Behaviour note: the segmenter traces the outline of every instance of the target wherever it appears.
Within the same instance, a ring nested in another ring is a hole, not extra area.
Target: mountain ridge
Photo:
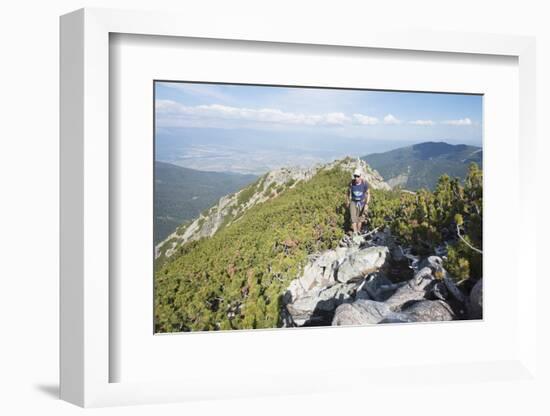
[[[360,157],[380,173],[384,179],[392,188],[399,187],[414,191],[424,187],[433,190],[439,177],[443,174],[462,179],[466,176],[470,162],[475,162],[482,168],[483,153],[481,147],[463,144],[451,144],[441,141],[428,141],[380,153],[370,154]]]
[[[179,247],[185,243],[214,235],[220,228],[239,220],[246,211],[255,206],[281,194],[286,190],[294,187],[301,182],[307,182],[320,171],[338,167],[351,174],[354,169],[359,168],[364,172],[367,181],[373,189],[387,189],[391,188],[382,179],[379,174],[360,159],[347,157],[325,164],[318,164],[310,168],[292,167],[285,167],[273,170],[268,172],[246,187],[232,194],[222,196],[217,203],[204,211],[190,223],[181,225],[172,233],[155,247],[155,259],[171,257]]]

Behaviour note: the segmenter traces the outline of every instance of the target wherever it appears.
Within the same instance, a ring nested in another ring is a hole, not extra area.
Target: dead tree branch
[[[475,247],[468,242],[461,234],[459,226],[457,224],[456,228],[457,234],[460,239],[470,248],[475,251],[483,255],[482,250],[481,250]]]
[[[375,233],[381,228],[383,227],[381,226],[380,226],[370,231],[365,234],[361,235],[365,238]]]

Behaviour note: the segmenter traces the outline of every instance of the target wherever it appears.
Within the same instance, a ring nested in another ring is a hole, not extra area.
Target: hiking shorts
[[[359,208],[357,202],[351,201],[350,204],[350,211],[351,223],[365,222],[365,203],[360,204]]]

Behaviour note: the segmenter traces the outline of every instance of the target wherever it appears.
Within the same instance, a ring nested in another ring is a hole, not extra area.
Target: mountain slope
[[[229,197],[233,201],[230,205],[224,200],[194,222],[198,230],[205,230],[197,235],[210,237],[175,241],[166,240],[160,247],[155,278],[155,309],[156,331],[164,332],[198,330],[257,328],[270,328],[280,326],[280,311],[283,291],[298,274],[310,255],[319,251],[334,248],[343,236],[346,218],[345,194],[351,171],[358,165],[362,166],[373,189],[390,189],[379,176],[363,163],[349,158],[309,170],[283,169],[271,172],[249,187]],[[213,232],[207,223],[219,223],[221,213],[221,224]],[[234,217],[228,206],[236,208],[237,213]]]
[[[442,142],[427,142],[401,148],[387,152],[367,155],[361,158],[380,173],[388,184],[393,187],[399,186],[406,189],[415,190],[422,188],[434,189],[438,179],[443,174],[447,174],[452,177],[458,177],[462,179],[466,176],[470,162],[475,162],[482,167],[482,151],[480,147],[464,145],[453,145]]]
[[[195,218],[205,209],[211,206],[221,197],[240,189],[257,178],[253,175],[243,175],[232,173],[209,172],[196,170],[156,161],[155,166],[155,228],[155,242],[157,243],[163,240],[183,222]]]
[[[281,171],[272,172],[245,189],[229,197],[257,203],[245,203],[236,219],[220,203],[204,214],[202,224],[197,224],[197,239],[163,243],[155,265],[155,332],[168,332],[239,329],[326,324],[364,324],[345,318],[356,309],[337,312],[343,302],[362,305],[367,298],[374,301],[371,305],[380,318],[410,322],[411,320],[463,319],[465,307],[464,298],[482,278],[482,191],[483,177],[480,169],[473,163],[464,184],[445,175],[440,178],[434,192],[420,190],[416,193],[393,190],[362,162],[347,159],[319,167],[299,181],[280,187],[263,184],[270,177],[279,177]],[[373,190],[368,215],[369,233],[355,237],[343,236],[349,227],[345,195],[351,172],[357,164],[363,165]],[[423,265],[434,254],[442,257],[428,280]],[[222,213],[222,223],[213,231],[207,223],[216,219]],[[428,284],[433,291],[417,290],[408,283]],[[455,284],[442,286],[440,279],[451,279]],[[420,278],[408,269],[416,264]],[[410,304],[423,299],[438,303]],[[387,295],[398,296],[383,306]],[[453,305],[448,292],[461,304]],[[442,311],[440,301],[451,302]],[[406,281],[406,294],[398,286]],[[288,170],[287,175],[298,174],[299,170]],[[386,309],[400,304],[399,311]],[[450,275],[438,271],[441,265]],[[400,312],[399,316],[386,312]]]
[[[389,189],[388,185],[384,183],[377,173],[373,172],[367,164],[356,159],[347,158],[330,164],[306,168],[280,168],[267,173],[249,185],[234,194],[222,196],[218,203],[203,212],[190,223],[185,223],[181,225],[163,241],[157,244],[155,256],[159,264],[176,252],[177,248],[186,243],[205,237],[211,237],[220,229],[241,219],[244,213],[256,205],[283,194],[286,190],[294,188],[300,183],[308,181],[320,171],[330,169],[336,166],[350,173],[357,165],[364,171],[367,179],[373,188]]]

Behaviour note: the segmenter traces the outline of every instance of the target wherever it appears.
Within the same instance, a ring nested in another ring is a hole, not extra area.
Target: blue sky
[[[477,95],[447,94],[303,88],[156,82],[156,120],[158,129],[185,127],[231,129],[249,129],[261,131],[287,131],[316,133],[341,137],[356,137],[416,142],[436,139],[449,142],[481,145],[482,127],[482,97]]]
[[[347,156],[358,157],[426,141],[443,141],[453,144],[482,145],[482,96],[468,95],[304,88],[162,82],[156,82],[155,118],[156,122],[155,144],[157,160],[201,170],[260,174],[269,170],[283,166],[310,165],[327,162]]]

